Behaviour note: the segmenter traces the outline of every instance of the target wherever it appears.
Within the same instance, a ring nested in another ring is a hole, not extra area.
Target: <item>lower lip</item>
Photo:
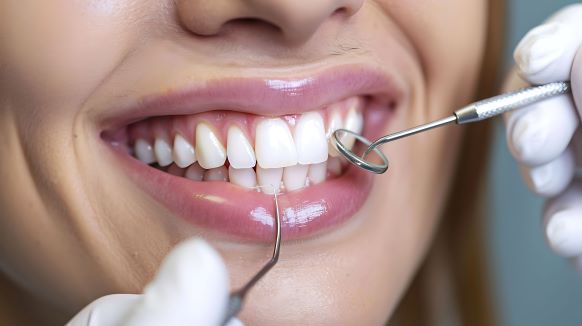
[[[151,196],[168,208],[174,214],[199,227],[229,234],[244,240],[265,241],[272,241],[275,210],[273,197],[253,190],[248,190],[226,182],[198,182],[174,176],[146,165],[121,151],[114,151],[129,176]],[[282,238],[287,239],[296,239],[311,236],[338,225],[353,216],[363,205],[372,187],[373,181],[372,175],[351,165],[341,176],[296,192],[284,194],[278,197],[282,223]]]

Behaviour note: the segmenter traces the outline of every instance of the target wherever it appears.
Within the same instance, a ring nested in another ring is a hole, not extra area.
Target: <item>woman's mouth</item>
[[[399,102],[401,93],[394,81],[378,71],[352,66],[326,71],[318,75],[297,79],[235,79],[206,82],[205,86],[161,96],[141,98],[139,105],[120,110],[117,115],[105,118],[106,125],[101,135],[114,151],[131,178],[153,198],[165,206],[174,214],[198,226],[246,239],[271,241],[274,218],[273,192],[280,192],[283,237],[287,239],[305,237],[337,225],[354,215],[364,204],[372,185],[372,176],[350,166],[331,145],[330,138],[335,129],[345,128],[372,138],[379,136]],[[354,145],[354,140],[347,138],[343,141],[350,147]]]

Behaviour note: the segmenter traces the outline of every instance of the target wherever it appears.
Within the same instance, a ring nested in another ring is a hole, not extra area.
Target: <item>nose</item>
[[[245,20],[257,20],[277,28],[285,39],[294,42],[303,42],[309,39],[327,19],[335,15],[345,18],[352,16],[361,8],[364,0],[176,0],[180,21],[188,30],[197,35],[207,36],[218,35],[227,23]]]

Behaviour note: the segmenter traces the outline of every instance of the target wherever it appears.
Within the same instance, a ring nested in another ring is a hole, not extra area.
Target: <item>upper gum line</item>
[[[325,131],[329,132],[331,116],[339,113],[344,123],[351,108],[361,114],[366,100],[360,96],[355,96],[332,104],[322,109],[296,114],[280,116],[260,116],[231,111],[211,111],[185,116],[156,117],[137,122],[128,126],[128,139],[129,145],[134,145],[136,140],[143,139],[153,144],[156,138],[160,138],[171,144],[178,134],[188,140],[191,144],[195,144],[196,127],[201,123],[207,124],[216,135],[222,144],[226,146],[229,127],[235,126],[242,130],[244,134],[253,146],[256,140],[255,133],[257,124],[268,119],[281,119],[286,122],[287,126],[293,135],[298,121],[305,114],[316,112],[322,117]]]

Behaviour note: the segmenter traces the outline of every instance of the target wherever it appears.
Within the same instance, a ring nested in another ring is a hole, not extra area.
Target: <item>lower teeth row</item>
[[[221,166],[216,168],[208,169],[202,168],[199,164],[195,163],[187,168],[181,168],[174,164],[166,168],[159,168],[170,174],[196,181],[217,181],[228,182],[246,188],[254,188],[267,194],[272,194],[275,189],[279,192],[287,192],[299,190],[311,185],[319,184],[327,179],[340,175],[345,164],[340,158],[334,157],[329,157],[327,161],[318,164],[302,165],[300,164],[283,168],[279,168],[265,169],[258,166],[254,169],[250,168],[237,169],[232,167]]]

